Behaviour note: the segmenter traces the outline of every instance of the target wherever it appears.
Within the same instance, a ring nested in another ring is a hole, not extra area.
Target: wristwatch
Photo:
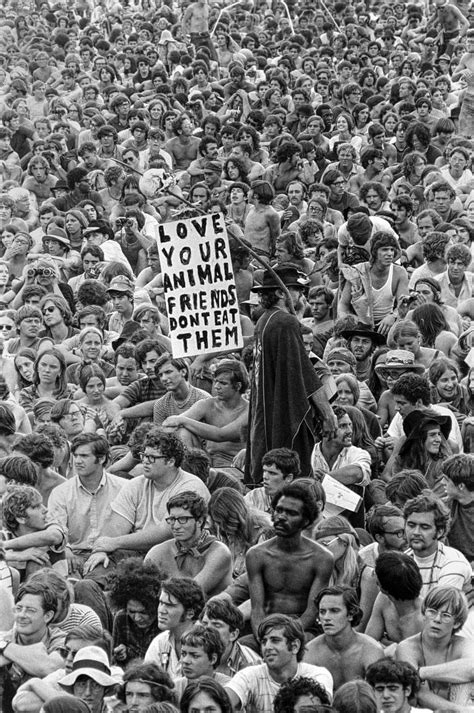
[[[0,655],[3,655],[6,648],[11,642],[6,640],[0,640]]]

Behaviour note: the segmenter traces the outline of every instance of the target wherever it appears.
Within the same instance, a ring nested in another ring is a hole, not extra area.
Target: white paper
[[[361,502],[362,498],[347,487],[329,475],[326,475],[322,481],[322,485],[325,492],[327,501],[326,510],[332,514],[336,514],[344,510],[348,510],[352,512],[356,512]]]

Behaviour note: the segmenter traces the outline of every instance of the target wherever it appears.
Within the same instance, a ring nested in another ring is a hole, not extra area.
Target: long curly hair
[[[108,589],[110,593],[110,602],[119,609],[125,609],[129,600],[135,600],[141,603],[149,614],[156,616],[159,595],[161,587],[161,583],[165,578],[164,574],[154,565],[150,563],[145,563],[138,558],[128,558],[119,563],[114,571],[108,578]]]
[[[267,526],[268,520],[256,510],[249,508],[242,495],[235,489],[228,487],[222,487],[213,493],[208,505],[209,511],[217,536],[227,545],[241,544],[247,549],[256,544],[258,526]]]

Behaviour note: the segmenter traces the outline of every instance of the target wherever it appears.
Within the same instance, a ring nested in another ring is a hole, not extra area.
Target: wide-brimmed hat
[[[378,346],[385,344],[386,340],[385,336],[373,330],[369,325],[359,322],[356,326],[351,329],[344,330],[340,334],[344,339],[348,340],[357,335],[367,337],[369,338]]]
[[[385,362],[380,363],[375,365],[375,372],[379,375],[383,375],[384,372],[391,371],[399,371],[401,374],[409,371],[419,374],[423,374],[425,370],[423,365],[415,363],[415,358],[413,353],[407,350],[398,349],[389,351],[386,354]]]
[[[109,222],[102,219],[91,220],[87,227],[83,231],[83,236],[86,237],[92,233],[101,233],[107,236],[107,239],[114,239],[114,234]]]
[[[120,345],[130,340],[133,335],[141,328],[139,324],[132,320],[128,320],[124,325],[122,331],[118,337],[111,343],[114,350],[118,349]]]
[[[303,289],[309,282],[309,281],[305,274],[298,270],[296,266],[275,266],[274,271],[280,278],[286,287],[295,287]],[[280,288],[281,286],[276,279],[270,270],[265,270],[263,274],[263,280],[261,284],[254,285],[251,291],[256,292]]]
[[[450,415],[443,415],[436,412],[431,409],[416,409],[407,415],[403,421],[403,429],[407,439],[413,440],[419,437],[423,428],[429,423],[434,423],[439,425],[443,437],[447,440],[451,430],[452,423]]]
[[[74,657],[71,673],[67,675],[58,682],[61,687],[66,688],[72,687],[80,676],[88,676],[99,684],[105,687],[114,686],[119,682],[111,676],[111,671],[109,661],[107,655],[104,650],[96,646],[86,646],[79,650]]]
[[[69,238],[64,230],[58,227],[52,227],[48,228],[48,232],[41,237],[43,242],[48,239],[53,239],[69,247],[71,246],[71,242]]]

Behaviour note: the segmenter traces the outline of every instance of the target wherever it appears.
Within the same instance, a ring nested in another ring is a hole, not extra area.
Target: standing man
[[[308,663],[320,666],[323,662],[333,677],[335,690],[348,681],[363,678],[367,667],[374,662],[382,658],[384,654],[382,646],[366,635],[357,633],[354,629],[361,620],[362,612],[355,590],[349,587],[333,586],[320,591],[316,599],[319,615],[319,619],[324,633],[314,639],[308,644],[304,659]]]
[[[211,60],[218,61],[216,50],[210,36],[209,27],[209,7],[208,0],[197,0],[189,5],[184,12],[182,20],[182,31],[184,36],[189,35],[192,43],[196,51],[201,47],[206,47],[210,52]]]
[[[291,305],[286,294],[269,270],[265,270],[262,284],[252,289],[261,293],[261,305],[266,310],[256,325],[253,378],[250,403],[249,436],[247,452],[247,481],[260,482],[262,475],[261,464],[263,455],[273,448],[287,447],[297,451],[300,457],[302,476],[309,475],[311,453],[314,442],[313,406],[323,421],[323,429],[332,436],[336,429],[335,418],[327,398],[325,388],[317,376],[305,349],[298,320],[290,311],[301,309],[301,295],[307,280],[293,265],[276,266],[275,271],[289,291]]]
[[[314,626],[317,612],[314,603],[314,598],[321,589],[326,586],[332,573],[333,563],[331,555],[324,547],[302,535],[303,530],[313,524],[318,514],[318,507],[314,497],[307,488],[297,483],[289,483],[281,488],[274,497],[272,502],[275,537],[251,548],[247,553],[246,560],[251,606],[251,621],[253,630],[256,635],[262,621],[267,614],[277,612],[297,618],[304,630],[311,630]]]

